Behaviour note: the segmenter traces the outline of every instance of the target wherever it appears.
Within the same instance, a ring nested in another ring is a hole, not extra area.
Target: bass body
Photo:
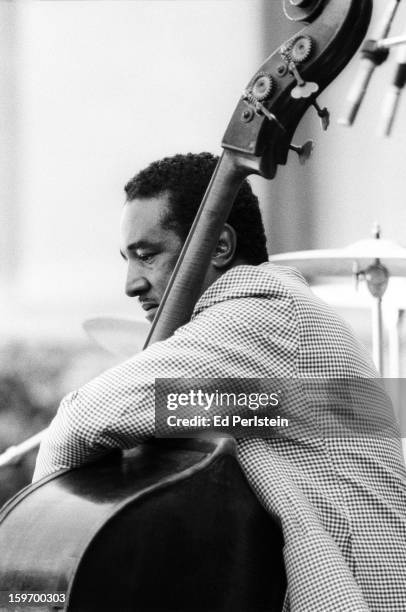
[[[282,554],[283,540],[279,526],[258,502],[240,468],[235,455],[235,442],[230,439],[206,439],[165,441],[143,445],[127,454],[78,469],[60,472],[24,489],[3,508],[0,515],[0,582],[3,595],[1,610],[18,610],[6,593],[36,593],[44,599],[46,594],[60,593],[60,597],[32,608],[38,611],[63,609],[69,612],[111,610],[127,611],[226,612],[279,612],[282,608],[286,585]]]

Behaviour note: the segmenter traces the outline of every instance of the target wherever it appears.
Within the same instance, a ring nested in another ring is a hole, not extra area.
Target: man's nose
[[[130,297],[135,297],[149,290],[150,286],[149,281],[144,277],[134,271],[130,269],[128,271],[126,283],[125,290],[126,295]]]

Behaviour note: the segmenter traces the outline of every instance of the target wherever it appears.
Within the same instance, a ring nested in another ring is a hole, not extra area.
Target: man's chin
[[[154,307],[150,308],[145,315],[147,320],[151,323],[152,323],[155,317],[156,313],[158,309],[158,305]]]

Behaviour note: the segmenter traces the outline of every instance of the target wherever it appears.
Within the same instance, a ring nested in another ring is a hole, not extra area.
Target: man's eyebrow
[[[147,248],[151,246],[153,246],[154,242],[147,240],[138,240],[140,241],[135,241],[127,246],[126,250],[129,251],[134,251],[138,249]]]

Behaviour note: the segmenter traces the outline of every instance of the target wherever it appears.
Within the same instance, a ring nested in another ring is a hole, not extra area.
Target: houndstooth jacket
[[[34,480],[64,467],[76,467],[99,456],[112,448],[130,448],[154,434],[154,382],[156,378],[207,377],[249,378],[300,377],[344,378],[349,377],[377,377],[369,358],[348,327],[329,307],[314,296],[302,276],[293,269],[264,264],[258,267],[239,266],[226,273],[203,294],[196,306],[191,322],[181,328],[169,339],[152,345],[145,351],[103,374],[64,399],[39,451]],[[256,494],[269,512],[280,520],[285,539],[284,554],[288,585],[285,609],[294,612],[400,612],[406,610],[406,475],[399,439],[358,437],[296,440],[244,438],[238,440],[239,461]]]

